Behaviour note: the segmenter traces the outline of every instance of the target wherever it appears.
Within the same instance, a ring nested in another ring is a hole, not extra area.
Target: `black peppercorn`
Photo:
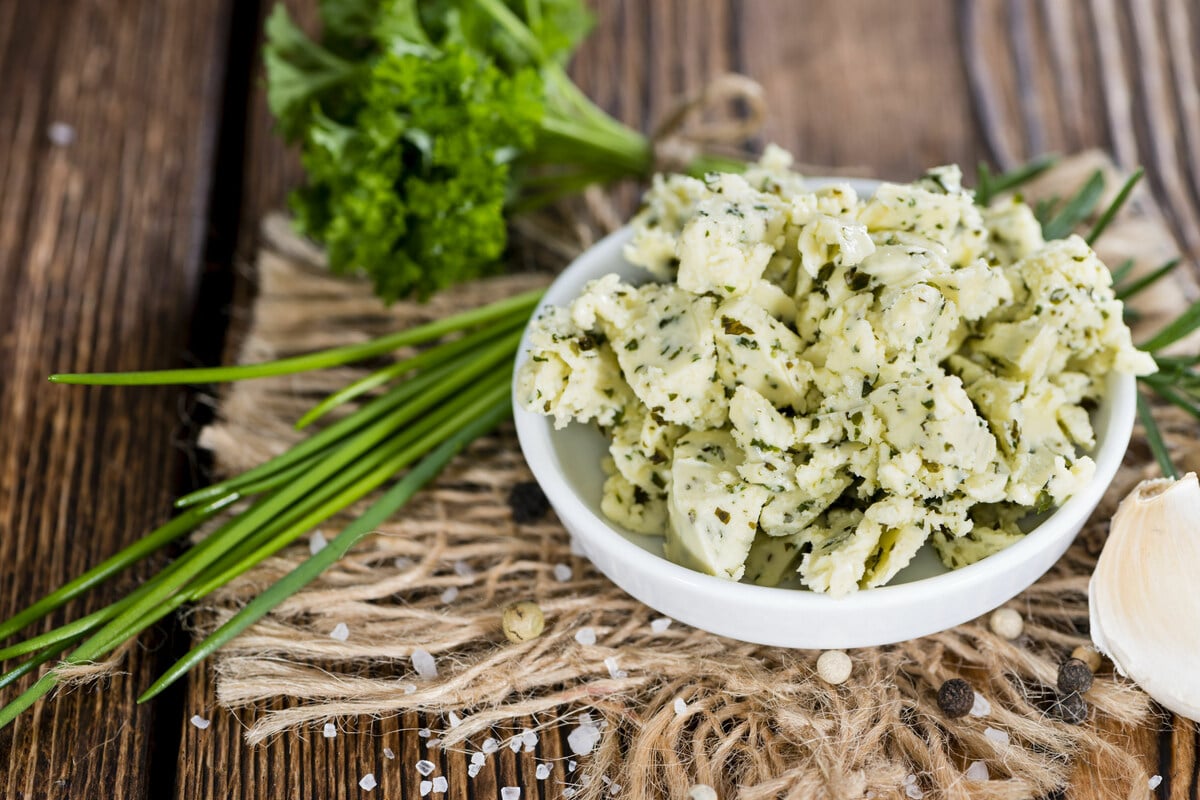
[[[1091,688],[1094,678],[1093,674],[1085,662],[1076,658],[1069,658],[1061,664],[1058,671],[1057,684],[1059,690],[1065,694],[1076,693],[1083,694]]]
[[[938,690],[937,699],[939,707],[948,717],[953,718],[965,716],[974,705],[975,699],[974,691],[969,683],[958,677],[944,682]]]
[[[1087,719],[1089,710],[1087,703],[1079,693],[1068,693],[1060,696],[1051,708],[1052,714],[1068,724],[1077,725],[1083,724]]]
[[[514,521],[519,524],[534,522],[544,516],[549,508],[549,502],[539,485],[531,481],[516,483],[509,493],[508,501]]]

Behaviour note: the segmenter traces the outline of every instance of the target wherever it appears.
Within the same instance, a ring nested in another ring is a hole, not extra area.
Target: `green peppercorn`
[[[969,713],[975,702],[974,691],[970,684],[958,677],[944,682],[938,690],[937,699],[939,707],[948,717],[954,718],[962,717]]]
[[[1057,685],[1060,691],[1066,694],[1076,693],[1083,694],[1091,688],[1094,680],[1094,675],[1085,662],[1076,658],[1069,658],[1060,665],[1057,678]]]

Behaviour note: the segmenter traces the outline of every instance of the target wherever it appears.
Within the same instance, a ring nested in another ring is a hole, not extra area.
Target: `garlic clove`
[[[1110,657],[1119,672],[1129,677],[1161,705],[1186,718],[1200,721],[1200,584],[1200,485],[1194,472],[1178,480],[1160,479],[1141,482],[1122,502],[1112,520],[1110,532],[1089,585],[1091,635],[1096,648]]]

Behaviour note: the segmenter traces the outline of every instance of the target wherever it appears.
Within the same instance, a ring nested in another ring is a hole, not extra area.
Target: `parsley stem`
[[[402,506],[423,486],[439,473],[452,458],[467,444],[498,425],[510,413],[510,400],[507,385],[501,385],[497,390],[476,403],[454,419],[430,432],[420,441],[397,456],[397,460],[414,460],[431,447],[437,446],[365,512],[320,550],[251,601],[168,670],[139,699],[139,703],[151,699],[218,649],[310,582],[343,556],[364,537],[373,531]],[[4,724],[3,711],[0,711],[0,725]]]
[[[290,374],[344,365],[384,354],[405,346],[428,342],[446,334],[506,317],[518,311],[532,309],[545,291],[538,288],[504,300],[391,334],[370,341],[262,363],[221,367],[111,373],[80,373],[51,375],[50,382],[86,385],[180,385],[225,382]]]

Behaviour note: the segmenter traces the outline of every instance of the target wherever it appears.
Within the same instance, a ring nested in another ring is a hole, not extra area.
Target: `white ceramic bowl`
[[[515,407],[516,429],[525,458],[559,518],[597,568],[625,591],[663,614],[706,631],[749,642],[797,648],[843,648],[881,645],[942,631],[994,609],[1033,583],[1063,554],[1101,498],[1119,467],[1131,434],[1135,412],[1135,383],[1132,377],[1114,374],[1108,379],[1106,397],[1092,417],[1097,437],[1095,477],[1085,488],[1014,545],[975,564],[951,572],[942,566],[928,545],[888,585],[837,598],[793,587],[763,587],[720,579],[672,563],[663,556],[661,538],[634,534],[608,520],[599,509],[604,475],[600,464],[608,444],[595,426],[575,424],[556,432],[549,418]],[[587,282],[613,272],[632,282],[644,282],[647,273],[625,262],[621,252],[632,231],[626,227],[605,238],[574,261],[549,288],[541,305],[566,305],[580,293]],[[871,194],[877,184],[872,181],[849,181],[860,195]],[[523,339],[517,359],[518,368],[527,357],[527,343]]]

